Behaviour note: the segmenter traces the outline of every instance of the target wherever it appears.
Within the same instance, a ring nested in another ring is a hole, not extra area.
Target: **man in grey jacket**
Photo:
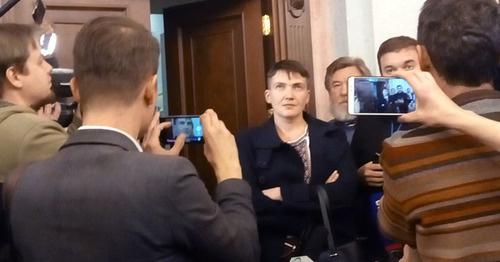
[[[74,51],[75,77],[70,81],[74,97],[80,103],[84,124],[68,140],[54,157],[28,166],[17,176],[10,176],[6,182],[6,189],[15,188],[10,205],[10,218],[14,245],[20,257],[27,261],[256,261],[259,256],[256,224],[250,197],[251,193],[249,185],[241,179],[241,170],[234,138],[213,110],[207,110],[201,117],[205,140],[205,155],[214,168],[218,181],[215,199],[217,203],[212,200],[193,166],[187,159],[177,156],[185,138],[182,134],[172,152],[159,146],[158,137],[160,130],[170,124],[157,124],[158,115],[155,111],[157,96],[157,73],[159,44],[142,25],[123,17],[101,17],[93,20],[84,26],[76,37]],[[136,141],[142,138],[142,146]],[[142,148],[152,153],[143,153]]]

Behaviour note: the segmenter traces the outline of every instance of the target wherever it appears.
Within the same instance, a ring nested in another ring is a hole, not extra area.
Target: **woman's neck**
[[[306,128],[308,124],[302,116],[292,119],[275,118],[274,121],[277,131],[278,135],[282,141],[286,142],[293,141],[297,140],[301,135],[303,135]]]

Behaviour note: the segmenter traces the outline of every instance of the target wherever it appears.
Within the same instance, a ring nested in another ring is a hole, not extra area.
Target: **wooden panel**
[[[46,12],[45,19],[54,23],[54,29],[58,36],[58,41],[56,49],[56,56],[59,62],[59,67],[73,68],[72,48],[76,34],[86,22],[100,16],[127,16],[142,24],[149,30],[150,26],[149,1],[141,0],[43,0],[46,7]],[[31,15],[35,0],[22,0],[2,18],[1,22],[8,22],[32,24],[34,23]]]
[[[225,1],[215,1],[165,9],[164,13],[166,46],[167,54],[167,75],[169,98],[169,113],[174,114],[185,114],[194,113],[195,105],[193,96],[188,94],[189,90],[202,90],[208,95],[217,95],[216,99],[207,99],[208,103],[199,102],[199,110],[215,106],[221,113],[228,112],[225,105],[219,107],[221,95],[231,89],[237,90],[234,95],[225,94],[232,100],[240,100],[236,106],[239,111],[232,111],[231,115],[241,111],[245,116],[240,124],[236,124],[233,132],[237,132],[246,127],[260,124],[266,117],[266,113],[264,96],[265,84],[265,74],[263,66],[263,54],[260,11],[260,2],[255,0],[229,2]],[[223,81],[224,85],[213,83],[214,78],[221,78],[216,81]],[[225,61],[231,61],[223,71]],[[213,87],[219,88],[221,92],[214,92]],[[196,99],[203,96],[195,95]],[[210,81],[202,79],[209,77]],[[198,50],[193,53],[192,48]],[[207,70],[212,70],[210,75]],[[229,80],[224,78],[234,78]]]
[[[260,124],[267,119],[266,106],[264,98],[265,83],[260,11],[260,0],[248,0],[244,1],[213,1],[166,9],[164,13],[165,26],[169,114],[201,114],[208,108],[214,109],[232,133],[236,134],[246,128]],[[198,145],[189,145],[186,151],[188,157],[195,165],[210,191],[214,189],[216,184],[215,177],[211,168],[205,160],[202,147]]]
[[[309,86],[311,90],[311,99],[306,109],[310,114],[315,115],[314,82],[313,78],[314,74],[311,33],[310,8],[309,0],[304,0],[304,8],[297,10],[289,5],[290,0],[272,0],[272,4],[269,8],[271,9],[274,32],[273,34],[274,54],[275,62],[285,59],[289,59],[296,60],[303,64],[310,74]],[[265,57],[272,57],[272,55],[268,55]]]
[[[197,114],[203,113],[208,108],[212,108],[218,113],[219,117],[227,122],[228,129],[233,133],[247,127],[248,120],[244,110],[237,110],[241,107],[246,108],[245,81],[242,30],[240,17],[232,17],[206,25],[187,28],[184,32],[185,58],[185,72],[188,76],[186,84],[186,108]]]
[[[90,20],[102,16],[126,16],[126,6],[118,7],[100,6],[79,6],[47,5],[46,17],[54,23],[54,28],[58,36],[58,44],[56,48],[56,54],[60,67],[65,68],[73,68],[72,48],[66,48],[69,46],[73,46],[76,35],[83,25]]]
[[[77,33],[82,27],[83,23],[76,24],[55,23],[54,28],[57,33],[58,41],[55,52],[56,57],[59,63],[59,67],[64,68],[73,68],[73,63],[72,48],[68,48],[69,46],[73,47],[75,38]]]
[[[129,17],[142,24],[147,28],[150,28],[150,6],[149,1],[145,0],[45,0],[43,1],[47,8],[58,6],[60,8],[65,6],[69,9],[76,9],[77,6],[81,11],[88,10],[100,10],[102,11],[108,8],[112,9],[117,8],[122,8],[126,10],[126,16]],[[4,16],[0,22],[33,23],[33,20],[31,16],[35,0],[22,0]],[[69,12],[65,19],[71,19],[74,14]],[[2,4],[8,0],[1,0]]]

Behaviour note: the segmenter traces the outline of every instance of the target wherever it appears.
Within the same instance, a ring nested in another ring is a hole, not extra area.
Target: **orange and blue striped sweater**
[[[384,141],[381,162],[385,172],[384,183],[384,195],[379,212],[379,224],[382,231],[391,238],[416,248],[423,261],[500,261],[500,153],[483,144],[477,139],[454,130],[439,128],[421,127],[404,131],[399,131]],[[453,99],[461,107],[491,119],[500,121],[500,92],[484,90],[476,90],[459,95]]]

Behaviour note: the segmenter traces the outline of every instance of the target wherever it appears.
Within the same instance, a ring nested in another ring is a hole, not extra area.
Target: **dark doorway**
[[[169,115],[180,114],[201,114],[208,108],[214,109],[232,133],[236,135],[239,131],[259,124],[267,119],[267,113],[266,104],[264,99],[265,79],[261,22],[261,9],[260,0],[243,0],[239,1],[208,1],[164,9],[166,59]],[[188,145],[185,154],[196,166],[209,191],[213,192],[216,184],[216,180],[212,169],[203,156],[203,145]]]

